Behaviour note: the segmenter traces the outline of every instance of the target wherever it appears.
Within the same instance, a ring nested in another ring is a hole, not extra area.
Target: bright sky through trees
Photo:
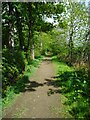
[[[85,2],[85,5],[88,6],[88,2],[90,2],[90,0],[78,0],[78,2],[82,1],[80,2]],[[52,18],[48,18],[45,20],[51,23],[55,22],[54,21],[54,19]],[[55,24],[59,23],[57,22],[53,23]]]
[[[42,90],[47,84],[50,88],[55,87],[55,91],[49,91],[55,94],[57,93],[61,95],[62,93],[66,97],[68,101],[65,101],[65,107],[67,104],[71,108],[66,112],[70,112],[71,116],[78,120],[81,118],[90,119],[90,37],[89,8],[88,0],[51,0],[49,3],[49,0],[42,0],[42,3],[38,2],[29,2],[25,3],[19,2],[2,2],[2,60],[1,64],[2,72],[2,100],[6,109],[5,104],[8,104],[8,99],[11,103],[10,99],[14,99],[13,96],[17,94],[32,92],[34,97],[35,93],[37,87],[41,86]],[[48,74],[48,71],[51,75],[52,68],[48,68],[49,63],[46,66],[46,62],[52,61],[56,63],[61,64],[56,66],[57,72],[55,72],[59,74],[47,76],[43,79],[40,75],[44,75],[41,72],[46,73],[46,68]],[[35,67],[38,67],[39,61],[42,60],[43,56],[46,57],[46,61],[44,58],[45,65],[41,71],[40,69],[40,74],[34,76],[36,77],[35,81],[31,81],[30,77],[34,71]],[[27,104],[24,108],[26,109],[24,118],[32,114],[31,107],[28,112],[27,108]],[[37,77],[42,79],[43,83],[41,84],[37,81]],[[45,105],[43,99],[39,100],[42,100],[36,104],[43,102],[44,106],[40,103],[39,105],[44,107]],[[47,99],[48,95],[47,90],[45,90],[46,92],[43,98]],[[15,113],[10,111],[10,115],[13,117],[11,114]],[[20,100],[21,103],[22,104],[24,103],[23,100]],[[28,99],[28,105],[31,105]],[[60,113],[59,109],[55,110]],[[60,106],[61,113],[63,111]],[[20,105],[21,107],[20,112],[22,109],[22,105]],[[42,114],[42,108],[41,110],[40,115]],[[14,107],[13,107],[15,111],[18,113]],[[20,113],[20,117],[22,118],[22,115]],[[41,91],[40,93],[40,98],[41,98]],[[7,117],[9,112],[5,116]],[[53,3],[56,1],[58,3]],[[46,80],[45,78],[50,78]],[[46,111],[47,115],[49,113]],[[55,102],[54,104],[56,104],[56,100]],[[67,118],[66,113],[65,116]],[[33,96],[31,95],[30,98]],[[44,116],[41,117],[45,118]],[[53,81],[56,80],[56,82]],[[38,109],[37,112],[38,115]],[[28,95],[27,96],[29,99]]]

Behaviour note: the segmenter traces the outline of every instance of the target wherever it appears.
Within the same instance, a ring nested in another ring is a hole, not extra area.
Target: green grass
[[[66,64],[62,62],[59,62],[56,56],[53,56],[52,58],[52,62],[55,70],[56,76],[60,76],[62,74],[67,71],[70,72],[68,71],[73,71],[75,70],[71,67],[70,67]],[[63,104],[67,101],[67,98],[65,97],[66,96],[61,93],[60,98],[60,100],[62,104],[60,107],[60,111],[57,112],[61,112],[60,113],[63,117],[64,118],[73,118],[72,115],[69,114],[70,107]],[[60,89],[61,89],[60,82],[60,78],[57,77],[56,82],[56,83],[59,88]]]
[[[61,93],[66,99],[67,100],[63,99],[63,101],[65,106],[69,106],[68,112],[75,118],[78,120],[78,119],[83,118],[87,119],[90,118],[90,112],[89,103],[90,99],[89,90],[90,92],[89,86],[90,88],[89,83],[90,83],[88,79],[88,75],[85,69],[80,69],[78,70],[74,68],[69,66],[66,64],[62,62],[59,62],[57,58],[56,57],[55,55],[52,60],[55,65],[56,72],[58,77],[57,78],[58,83],[57,81],[58,87],[62,88],[61,89]]]
[[[52,61],[54,64],[55,71],[58,75],[58,73],[61,74],[67,71],[69,72],[70,71],[74,71],[74,68],[73,67],[69,67],[66,63],[62,62],[59,61],[57,57],[58,56],[52,56]]]
[[[0,97],[0,120],[2,117],[2,99]]]

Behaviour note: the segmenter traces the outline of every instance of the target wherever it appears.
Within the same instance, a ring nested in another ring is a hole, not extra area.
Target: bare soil
[[[40,66],[36,71],[34,75],[28,80],[31,81],[27,84],[26,89],[25,91],[20,93],[20,96],[17,97],[14,103],[3,112],[3,117],[6,118],[69,118],[70,116],[67,111],[66,106],[63,105],[63,102],[64,96],[62,96],[60,92],[60,88],[55,85],[55,80],[54,76],[56,75],[55,73],[54,66],[50,58],[48,57],[46,57],[43,62],[42,62]]]

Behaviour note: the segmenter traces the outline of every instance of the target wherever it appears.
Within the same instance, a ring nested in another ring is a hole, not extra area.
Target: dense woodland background
[[[10,89],[12,85],[15,90],[15,85],[20,85],[18,80],[22,79],[22,77],[25,71],[29,71],[30,73],[31,67],[37,65],[37,62],[43,58],[41,57],[50,54],[56,61],[61,62],[63,62],[69,66],[73,67],[74,70],[70,71],[65,71],[66,68],[64,68],[63,72],[58,71],[59,77],[56,79],[59,81],[58,84],[62,89],[62,94],[67,95],[65,96],[69,99],[66,103],[67,105],[71,105],[75,103],[73,107],[72,108],[71,113],[75,118],[83,117],[89,120],[90,116],[90,61],[90,13],[89,6],[87,7],[84,2],[72,2],[62,3],[64,2],[59,3],[49,2],[45,3],[45,2],[40,3],[36,2],[32,3],[32,2],[27,3],[11,2],[3,2],[2,5],[2,97],[5,102],[7,96],[10,91]],[[51,23],[46,19],[49,18],[53,18],[53,22]]]

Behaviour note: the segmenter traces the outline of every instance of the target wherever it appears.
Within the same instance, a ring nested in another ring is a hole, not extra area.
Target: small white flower
[[[85,83],[86,83],[85,79],[84,82]]]

